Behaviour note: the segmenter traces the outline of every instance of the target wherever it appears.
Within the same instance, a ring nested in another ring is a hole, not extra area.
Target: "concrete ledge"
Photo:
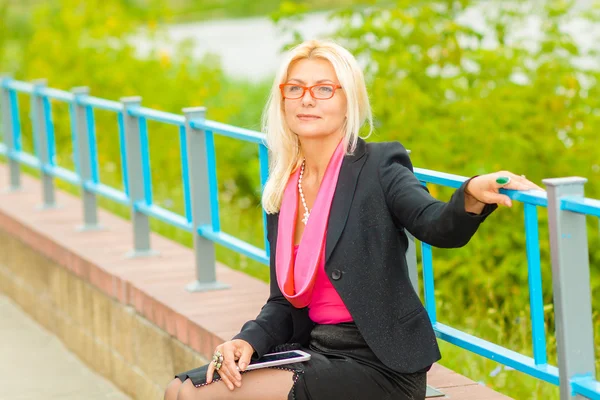
[[[11,298],[38,322],[62,340],[66,347],[97,372],[113,382],[128,395],[138,399],[162,399],[164,388],[175,372],[193,368],[206,362],[201,355],[152,323],[133,308],[107,296],[95,287],[48,259],[35,253],[31,248],[0,230],[0,290]]]
[[[105,230],[80,232],[76,228],[81,225],[82,207],[80,199],[57,190],[58,208],[43,210],[36,208],[41,202],[41,186],[38,180],[23,175],[23,189],[15,192],[0,192],[0,289],[45,327],[56,334],[70,349],[95,370],[112,381],[126,393],[137,399],[162,399],[163,390],[174,374],[205,364],[216,346],[236,334],[244,322],[256,316],[268,296],[268,284],[218,264],[217,280],[230,284],[232,289],[206,293],[189,293],[183,287],[194,279],[193,255],[190,249],[154,234],[151,239],[153,248],[161,252],[158,256],[128,259],[125,255],[131,250],[132,236],[130,223],[100,209],[99,218]],[[437,364],[429,374],[429,382],[456,399],[508,399]],[[0,189],[8,187],[8,172],[5,165],[0,164]]]

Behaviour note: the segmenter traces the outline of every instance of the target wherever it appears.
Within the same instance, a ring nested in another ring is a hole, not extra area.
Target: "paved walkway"
[[[121,400],[131,399],[122,393],[111,383],[91,370],[73,354],[67,350],[60,340],[40,326],[7,297],[0,294],[0,400],[59,400],[98,400],[102,399]]]

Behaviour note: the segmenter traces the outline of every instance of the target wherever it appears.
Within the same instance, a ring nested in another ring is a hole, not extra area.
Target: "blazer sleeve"
[[[293,334],[292,305],[283,295],[280,290],[277,281],[275,265],[275,253],[274,244],[276,244],[276,238],[272,239],[273,225],[278,220],[271,215],[266,215],[269,221],[268,225],[268,239],[271,248],[270,259],[270,294],[266,303],[262,308],[256,319],[246,322],[239,333],[232,339],[241,339],[246,341],[252,346],[255,351],[254,357],[260,357],[266,353],[274,346],[286,343],[290,340]]]
[[[453,194],[448,203],[440,201],[432,197],[426,187],[423,186],[413,173],[413,167],[408,154],[404,147],[399,142],[391,142],[383,145],[383,154],[379,169],[379,179],[390,211],[407,230],[418,239],[435,247],[448,248],[460,247],[467,244],[478,228],[491,212],[498,207],[494,204],[487,204],[481,214],[473,214],[466,211],[464,204],[464,191],[471,178],[463,183]]]

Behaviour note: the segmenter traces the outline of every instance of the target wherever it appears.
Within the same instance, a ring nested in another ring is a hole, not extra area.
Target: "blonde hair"
[[[262,124],[263,130],[266,134],[266,145],[269,150],[270,169],[269,177],[262,196],[262,205],[265,211],[269,214],[277,213],[281,206],[284,191],[290,175],[299,167],[303,158],[298,137],[290,130],[285,121],[283,110],[283,99],[278,85],[287,81],[288,70],[292,63],[304,59],[324,59],[331,63],[347,98],[347,118],[345,123],[343,143],[346,155],[352,154],[356,148],[359,130],[367,120],[369,128],[369,136],[373,129],[372,116],[363,73],[356,60],[350,52],[341,46],[331,41],[325,40],[310,40],[299,45],[290,50],[277,73],[267,102],[263,113]]]

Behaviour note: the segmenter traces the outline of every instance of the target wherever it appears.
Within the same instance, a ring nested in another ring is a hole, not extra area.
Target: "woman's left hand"
[[[498,192],[501,188],[506,189],[523,191],[528,190],[538,190],[543,191],[545,190],[523,177],[507,171],[500,171],[498,172],[478,176],[472,179],[466,187],[465,194],[482,203],[504,205],[508,207],[512,207],[512,200],[507,196]]]

